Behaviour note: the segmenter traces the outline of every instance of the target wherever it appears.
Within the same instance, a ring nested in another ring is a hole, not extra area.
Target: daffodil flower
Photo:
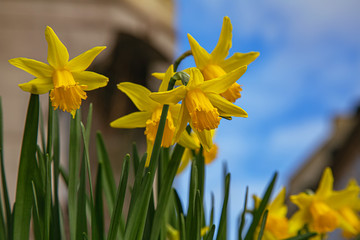
[[[289,232],[289,224],[288,220],[286,216],[287,212],[287,207],[285,204],[285,199],[286,191],[283,187],[280,192],[276,197],[267,207],[268,213],[264,232],[262,240],[273,240],[284,239],[290,237]],[[261,199],[255,196],[254,195],[255,204],[255,208],[259,207]],[[257,235],[256,237],[255,239],[257,239]]]
[[[229,55],[229,50],[232,45],[232,26],[229,17],[224,17],[223,24],[219,40],[214,50],[210,54],[203,48],[199,44],[189,33],[188,36],[189,41],[192,52],[197,68],[199,68],[204,76],[205,81],[212,79],[217,78],[242,66],[246,66],[255,60],[259,56],[259,52],[240,53],[236,53],[228,59],[224,59]],[[240,91],[242,90],[238,83],[234,82],[234,83],[222,92],[220,93],[224,98],[232,102],[241,97]]]
[[[27,72],[36,77],[36,78],[26,83],[19,84],[20,89],[33,94],[43,94],[50,91],[50,98],[54,109],[59,108],[64,111],[70,112],[74,117],[77,109],[80,109],[81,101],[87,98],[86,91],[93,90],[107,85],[108,78],[102,75],[89,71],[85,71],[89,66],[97,55],[107,47],[95,47],[85,52],[69,61],[69,54],[66,48],[56,35],[52,28],[46,26],[45,35],[48,46],[48,55],[47,59],[49,64],[26,58],[16,58],[8,60],[11,64]]]
[[[148,166],[153,146],[157,132],[162,111],[163,105],[153,100],[149,96],[151,91],[140,85],[128,82],[123,82],[117,85],[119,90],[123,92],[132,100],[134,104],[140,111],[129,114],[111,122],[110,126],[114,128],[145,128],[145,133],[147,140],[147,157],[146,166]],[[180,109],[180,104],[174,105],[170,105],[166,120],[161,146],[166,148],[174,144],[174,135]],[[159,91],[166,91],[170,79],[174,74],[172,64],[166,72],[164,80],[159,87]],[[198,147],[189,135],[184,133],[181,138],[182,143],[188,147],[194,149]]]
[[[231,103],[220,96],[219,94],[223,92],[237,80],[246,70],[246,66],[243,66],[217,78],[211,80],[205,81],[200,71],[196,68],[191,68],[186,70],[190,76],[190,80],[186,86],[182,85],[172,90],[163,92],[151,93],[150,98],[162,104],[175,104],[182,101],[180,112],[179,123],[175,135],[175,139],[178,139],[186,127],[188,122],[198,137],[205,150],[210,151],[212,144],[212,135],[210,130],[217,128],[220,122],[221,116],[226,117],[236,116],[237,117],[247,117],[247,113],[241,108]]]
[[[345,218],[340,215],[339,210],[345,207],[350,207],[354,205],[354,199],[358,199],[359,192],[360,190],[358,186],[350,186],[341,191],[333,191],[333,176],[330,168],[326,168],[321,179],[319,186],[315,194],[310,195],[305,193],[301,193],[297,195],[290,196],[290,200],[299,207],[299,210],[294,214],[290,220],[291,224],[291,232],[295,232],[302,228],[306,224],[308,224],[310,231],[314,231],[321,234],[325,234],[334,230],[337,228],[341,228],[345,230],[352,227],[347,223]]]
[[[185,147],[184,153],[183,153],[179,168],[178,167],[177,174],[178,174],[182,173],[189,163],[190,161],[193,157],[193,151],[194,149],[186,148]],[[213,144],[209,151],[203,150],[202,154],[203,154],[205,164],[209,164],[213,162],[216,158],[218,153],[218,148],[217,144]],[[194,150],[196,151],[194,152],[198,153],[200,149],[200,142],[197,136],[194,132],[190,132],[192,133],[190,134],[196,144],[199,144],[199,147]],[[179,140],[179,144],[182,145],[182,144]]]

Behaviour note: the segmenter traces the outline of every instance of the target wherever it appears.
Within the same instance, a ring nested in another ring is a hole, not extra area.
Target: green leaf
[[[259,208],[254,211],[253,218],[252,222],[245,237],[245,240],[252,240],[254,237],[254,235],[256,228],[258,225],[264,212],[271,195],[277,177],[277,173],[275,173],[260,203]]]
[[[246,190],[245,197],[243,210],[241,216],[240,223],[238,231],[238,239],[241,240],[242,238],[242,233],[245,223],[245,216],[247,208],[248,194],[248,187],[246,187]]]
[[[68,190],[68,205],[69,217],[70,235],[70,239],[72,240],[76,239],[76,235],[77,229],[76,231],[77,221],[77,190],[79,185],[79,181],[78,177],[80,164],[81,137],[81,133],[80,124],[81,114],[79,110],[77,110],[75,118],[71,118],[70,123],[70,130],[69,153],[69,167]]]
[[[130,156],[126,155],[124,159],[124,160],[121,177],[117,193],[116,200],[116,204],[113,212],[112,213],[109,230],[108,236],[107,240],[115,240],[116,238],[118,229],[119,229],[122,216],[122,212],[125,196],[127,185],[129,170],[129,164]]]
[[[49,233],[50,228],[51,208],[52,202],[51,195],[52,191],[51,184],[51,163],[49,157],[49,155],[46,155],[46,180],[44,184],[45,184],[45,200],[44,209],[45,207],[44,214],[45,214],[44,219],[44,234],[43,232],[44,239],[49,239],[50,231]]]
[[[12,227],[12,223],[11,225],[12,219],[11,210],[9,200],[6,178],[4,164],[4,158],[3,137],[3,122],[2,105],[2,101],[0,96],[0,161],[1,175],[4,204],[5,211],[6,217],[7,229],[6,229],[2,203],[1,198],[1,193],[0,196],[0,204],[1,202],[0,208],[1,208],[0,212],[1,216],[0,229],[0,238],[6,239],[6,236],[9,235],[7,239],[11,239]]]
[[[116,191],[116,187],[115,180],[113,174],[111,165],[105,145],[102,136],[100,132],[97,132],[96,137],[96,145],[98,161],[103,164],[102,170],[103,172],[102,176],[105,196],[107,201],[107,204],[109,212],[112,212],[114,207],[115,201]]]
[[[152,231],[151,230],[150,240],[156,240],[159,234],[160,228],[165,222],[164,221],[165,211],[169,201],[169,197],[171,196],[171,190],[172,184],[177,172],[177,170],[180,164],[182,155],[184,151],[184,147],[177,145],[174,150],[173,154],[164,175],[163,179],[161,180],[162,186],[160,191],[159,198],[153,222]]]
[[[206,240],[212,240],[214,235],[215,229],[215,225],[211,225],[210,231],[209,231],[207,235]]]
[[[208,225],[212,226],[214,221],[214,204],[215,200],[214,199],[214,195],[212,191],[211,193],[211,205],[210,220],[210,224]]]
[[[36,153],[39,113],[39,96],[37,95],[31,94],[27,115],[26,120],[24,133],[21,151],[16,193],[16,199],[14,213],[14,223],[13,240],[23,240],[29,238],[29,230],[31,214],[31,210],[33,203],[32,189],[31,182],[33,178],[33,171],[28,170],[36,168]]]
[[[33,223],[34,235],[36,240],[42,240],[43,238],[42,232],[41,229],[42,229],[40,217],[38,203],[37,199],[36,188],[34,183],[32,180],[32,190],[34,202],[33,215]]]
[[[192,234],[191,230],[191,226],[193,225],[195,220],[193,214],[194,214],[195,206],[195,202],[196,192],[198,188],[198,180],[197,167],[195,162],[192,162],[190,179],[189,194],[189,202],[188,210],[186,218],[186,223],[187,239],[191,239]]]
[[[134,174],[135,176],[138,170],[139,163],[140,161],[138,152],[137,147],[135,141],[132,146],[132,149],[133,165]]]
[[[230,173],[228,173],[225,178],[225,194],[223,204],[222,211],[220,219],[218,231],[216,240],[224,239],[227,239],[227,231],[226,227],[227,219],[227,207],[229,195],[230,181]]]
[[[53,116],[53,172],[54,194],[54,204],[52,213],[51,218],[52,216],[51,225],[51,232],[50,239],[56,240],[60,240],[63,235],[61,232],[61,228],[60,223],[61,223],[60,214],[61,209],[60,208],[58,193],[59,177],[60,169],[59,171],[60,165],[60,145],[59,128],[59,124],[58,111],[54,111]],[[50,112],[50,107],[49,110]],[[52,108],[51,109],[53,112]]]
[[[144,154],[141,161],[140,161],[137,172],[136,173],[135,180],[133,186],[131,197],[130,205],[129,207],[128,216],[132,215],[132,211],[135,206],[135,204],[140,193],[141,185],[141,184],[143,177],[145,167],[146,157],[147,159],[147,154]]]
[[[103,163],[99,161],[98,165],[96,181],[95,192],[95,205],[94,205],[96,217],[96,222],[97,222],[95,226],[92,226],[97,228],[98,236],[97,236],[99,240],[103,240],[105,235],[104,224],[104,214],[103,209],[102,182],[102,172]]]
[[[180,239],[182,240],[186,240],[186,234],[185,225],[185,221],[183,213],[182,212],[179,216],[180,220]]]
[[[265,229],[266,219],[267,221],[268,210],[264,210],[266,211],[264,212],[260,227],[260,230],[258,236],[258,240],[261,240]]]
[[[92,240],[97,240],[98,232],[97,233],[97,228],[95,227],[96,223],[96,217],[94,207],[93,191],[92,182],[92,178],[90,165],[89,152],[89,140],[91,124],[92,109],[90,104],[90,106],[87,121],[88,126],[86,130],[82,122],[80,123],[81,127],[84,145],[85,151],[84,151],[86,167],[88,175],[88,181],[90,192],[90,201],[91,221],[91,226],[94,226],[91,231],[92,235]]]
[[[201,214],[202,206],[200,198],[200,192],[198,189],[196,193],[195,204],[195,216],[194,214],[195,220],[194,218],[195,222],[196,223],[191,226],[193,230],[192,231],[192,232],[195,236],[195,240],[200,240],[201,234]]]
[[[78,192],[77,203],[77,216],[76,221],[77,219],[76,226],[76,239],[78,240],[83,239],[83,233],[87,233],[87,227],[86,206],[86,188],[85,163],[85,159],[83,159],[80,170],[80,183]]]

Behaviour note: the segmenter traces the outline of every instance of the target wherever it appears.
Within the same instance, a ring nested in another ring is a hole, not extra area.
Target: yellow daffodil
[[[16,58],[9,60],[11,64],[37,77],[29,82],[18,85],[23,90],[35,94],[43,94],[50,91],[50,98],[54,109],[59,108],[64,111],[70,112],[74,118],[76,110],[80,108],[81,102],[87,98],[86,91],[93,90],[97,88],[106,86],[108,81],[108,77],[89,71],[85,71],[89,66],[97,55],[107,47],[95,47],[85,52],[69,61],[69,54],[66,48],[51,28],[47,26],[45,31],[45,35],[48,46],[48,64],[31,59],[25,58]]]
[[[310,195],[305,193],[301,193],[290,197],[290,200],[299,207],[299,209],[290,220],[291,224],[291,232],[296,232],[306,224],[308,224],[310,231],[314,231],[321,234],[325,234],[334,230],[337,228],[341,228],[345,230],[351,228],[344,217],[343,218],[339,212],[339,210],[345,207],[350,207],[354,205],[354,199],[357,199],[359,194],[359,187],[352,185],[341,191],[333,191],[333,176],[330,168],[326,168],[321,179],[319,186],[315,194]]]
[[[224,59],[229,55],[229,50],[232,45],[232,26],[229,17],[224,17],[223,24],[219,40],[214,50],[210,54],[203,48],[199,44],[189,33],[188,37],[196,65],[201,71],[204,76],[204,80],[209,80],[215,78],[217,78],[242,66],[246,66],[255,60],[259,56],[259,52],[240,53],[236,53],[228,59]],[[224,98],[232,102],[241,97],[240,91],[242,90],[238,83],[234,82],[233,84],[226,89],[221,94]]]
[[[246,70],[246,66],[235,69],[227,74],[211,80],[205,81],[201,72],[196,68],[191,68],[186,70],[190,76],[189,82],[186,86],[182,85],[170,91],[160,92],[150,94],[150,98],[162,104],[175,104],[182,100],[180,112],[179,123],[175,135],[175,139],[178,139],[185,129],[188,122],[197,135],[206,152],[210,150],[212,145],[212,135],[210,130],[217,128],[220,122],[221,116],[228,117],[234,116],[239,117],[247,117],[247,113],[239,107],[222,98],[219,94],[223,92],[237,80]]]
[[[158,127],[162,111],[163,105],[151,99],[149,96],[151,92],[146,88],[140,85],[128,82],[123,82],[117,85],[118,89],[125,93],[133,102],[140,111],[122,117],[110,123],[110,126],[114,128],[145,128],[145,133],[147,140],[147,150],[148,156],[146,166],[148,166]],[[180,109],[180,104],[174,104],[169,107],[169,109],[166,120],[164,132],[161,147],[170,147],[174,142],[173,138],[175,132],[175,128]],[[166,91],[170,79],[174,74],[172,64],[168,69],[164,80],[159,87],[159,91]],[[181,136],[183,144],[190,148],[194,149],[199,146],[193,142],[191,137],[186,133]]]
[[[267,219],[265,227],[263,236],[262,240],[273,240],[284,239],[290,237],[289,232],[289,224],[288,220],[286,216],[287,212],[287,207],[285,204],[285,197],[286,191],[284,187],[280,192],[273,201],[269,204],[267,208],[268,212]],[[256,209],[260,205],[261,199],[260,199],[254,195],[255,205]],[[257,236],[254,238],[257,239]],[[259,227],[258,230],[259,232]]]
[[[177,174],[180,174],[186,168],[190,161],[193,157],[193,151],[194,149],[185,148],[184,152],[182,156],[181,162],[177,172]],[[213,144],[210,150],[210,151],[203,150],[203,155],[205,164],[209,164],[212,163],[217,156],[218,152],[218,148],[217,144]],[[198,153],[200,149],[200,142],[197,136],[193,131],[191,134],[191,136],[194,140],[195,143],[199,145],[199,147],[195,149],[195,152]],[[179,144],[181,145],[182,144],[179,140]]]

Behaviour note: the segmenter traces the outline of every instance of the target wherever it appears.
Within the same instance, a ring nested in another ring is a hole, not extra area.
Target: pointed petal
[[[328,166],[323,173],[320,183],[316,192],[316,195],[320,197],[321,198],[325,198],[329,196],[333,191],[333,181],[334,181],[331,169]]]
[[[299,210],[290,218],[289,223],[289,233],[295,235],[301,229],[302,229],[305,224],[305,223],[309,223],[311,221],[311,217],[308,212],[300,210]]]
[[[178,125],[177,124],[179,117],[181,106],[181,104],[176,104],[174,105],[170,105],[169,112],[170,110],[174,123],[174,125]]]
[[[206,151],[210,151],[211,148],[213,143],[212,140],[212,135],[211,131],[207,130],[199,131],[192,127],[193,131],[195,132],[198,137],[201,144]]]
[[[170,65],[165,74],[162,82],[160,86],[158,91],[160,92],[167,91],[168,87],[171,77],[173,77],[174,74],[174,70],[173,65]]]
[[[25,83],[17,85],[24,91],[29,92],[33,94],[44,94],[49,92],[54,86],[51,78],[37,78]]]
[[[178,141],[178,143],[182,146],[186,148],[193,149],[191,150],[199,149],[200,147],[199,143],[195,142],[194,138],[186,131],[182,131],[182,132]]]
[[[73,72],[72,74],[76,83],[77,81],[79,84],[80,85],[85,85],[88,87],[87,88],[83,90],[88,91],[93,90],[95,89],[106,86],[109,80],[108,78],[100,74],[94,72],[88,71],[85,71],[81,72]]]
[[[155,101],[162,104],[175,104],[185,98],[187,90],[186,90],[185,86],[180,86],[172,90],[163,92],[158,92],[152,93],[150,94],[150,98]]]
[[[191,49],[196,65],[199,69],[203,69],[210,61],[210,55],[205,49],[201,47],[197,41],[189,34],[188,33],[188,37]]]
[[[201,88],[203,92],[208,92],[220,94],[224,92],[234,83],[246,72],[247,66],[243,66],[241,67],[236,69],[218,78],[213,79],[203,82],[200,87]]]
[[[291,202],[298,206],[301,209],[308,209],[311,203],[314,198],[314,196],[313,195],[309,195],[305,193],[301,193],[297,195],[293,195],[291,196],[290,197]]]
[[[188,165],[192,156],[192,153],[190,149],[185,149],[183,155],[181,159],[180,165],[178,169],[176,174],[178,175],[179,174],[183,172],[184,170]]]
[[[16,67],[21,69],[36,77],[41,78],[53,77],[52,76],[54,69],[49,65],[42,62],[31,59],[25,58],[19,57],[21,58],[17,58],[11,59],[10,58],[9,63]]]
[[[152,73],[152,76],[160,80],[163,80],[165,76],[165,73],[161,73],[155,72],[157,73]]]
[[[189,83],[188,81],[187,88],[190,88],[198,86],[204,83],[204,78],[201,72],[198,68],[193,67],[191,68],[185,69],[184,72],[188,73],[190,76]]]
[[[212,51],[211,56],[212,60],[214,63],[218,63],[224,60],[227,56],[231,47],[232,43],[232,27],[230,19],[226,16],[225,18],[224,16],[222,28],[218,43],[217,44],[214,50]]]
[[[81,54],[68,62],[65,67],[71,72],[78,72],[86,70],[90,65],[98,54],[106,48],[105,46],[97,46],[99,47],[95,47]]]
[[[144,86],[129,82],[123,82],[117,85],[118,89],[125,93],[132,101],[137,108],[142,111],[145,111],[152,112],[159,104],[152,100],[149,96],[152,92],[145,87]]]
[[[117,119],[110,123],[110,126],[114,128],[141,128],[146,127],[146,121],[151,118],[152,113],[150,112],[136,112],[132,113]]]
[[[150,160],[153,148],[153,142],[147,139],[147,157],[145,165],[145,167],[148,167],[150,163]]]
[[[213,106],[217,108],[220,116],[227,117],[233,116],[236,117],[248,117],[248,114],[243,109],[232,103],[228,101],[219,95],[217,94],[213,94],[207,93],[209,94],[206,94]]]
[[[182,133],[183,132],[185,131],[188,121],[189,123],[190,117],[189,113],[184,103],[182,104],[181,105],[180,112],[179,114],[178,125],[177,125],[174,139],[176,143],[178,141]]]
[[[68,51],[64,45],[59,39],[51,27],[47,26],[45,32],[45,36],[48,43],[48,58],[47,58],[50,65],[56,69],[59,69],[64,67],[68,61],[69,57]]]
[[[237,68],[245,65],[249,65],[252,62],[260,55],[259,52],[251,52],[247,53],[236,53],[232,56],[224,61],[220,62],[219,65],[227,72],[229,72]]]

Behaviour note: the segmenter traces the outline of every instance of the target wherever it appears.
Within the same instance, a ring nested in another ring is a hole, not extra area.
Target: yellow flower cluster
[[[321,179],[319,186],[315,193],[310,194],[304,192],[297,195],[290,196],[291,202],[298,206],[298,210],[294,213],[290,219],[287,218],[287,207],[285,204],[285,188],[283,188],[276,198],[267,206],[268,214],[263,237],[263,240],[273,240],[284,239],[295,236],[305,229],[308,231],[317,233],[319,234],[311,239],[320,239],[336,229],[342,229],[344,238],[352,238],[360,234],[360,220],[359,216],[360,210],[360,188],[355,180],[351,180],[345,189],[338,191],[333,190],[333,176],[330,168],[326,168]],[[254,196],[255,202],[255,208],[259,207],[260,199]]]
[[[169,112],[167,116],[163,138],[161,145],[166,148],[177,142],[188,149],[182,162],[180,172],[187,164],[191,150],[199,149],[201,144],[207,161],[211,162],[210,158],[215,158],[217,150],[213,145],[213,132],[219,125],[222,117],[247,117],[247,113],[241,108],[233,104],[240,95],[241,88],[236,82],[245,72],[248,64],[257,58],[259,53],[255,52],[245,53],[236,53],[231,57],[225,60],[231,47],[232,29],[230,19],[225,16],[219,40],[217,45],[211,54],[202,48],[192,37],[188,35],[192,53],[197,67],[182,70],[189,75],[189,81],[171,90],[167,91],[170,79],[174,76],[173,64],[169,67],[165,74],[155,73],[154,76],[162,80],[158,92],[152,92],[141,86],[131,83],[118,83],[118,88],[129,96],[139,111],[120,118],[114,121],[110,125],[115,128],[145,128],[147,143],[148,161],[150,156],[160,119],[162,106],[165,104],[169,105]],[[191,137],[185,130],[188,123],[194,133]]]

